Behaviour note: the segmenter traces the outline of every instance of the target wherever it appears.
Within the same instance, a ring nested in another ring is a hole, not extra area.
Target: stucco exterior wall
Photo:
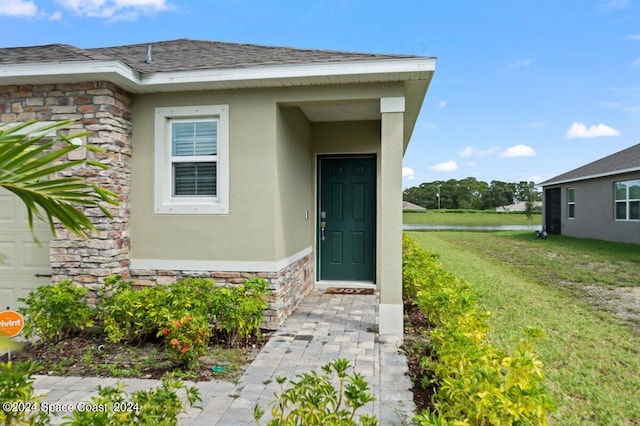
[[[275,222],[275,250],[277,258],[283,258],[313,245],[313,208],[314,204],[313,171],[313,157],[311,153],[311,123],[298,107],[280,107],[277,112],[277,132],[275,173],[276,177]]]
[[[581,181],[559,185],[549,186],[544,189],[561,188],[561,234],[581,238],[590,238],[621,242],[640,244],[640,221],[627,221],[615,220],[614,203],[614,182],[639,179],[640,173],[634,172],[615,176]],[[567,195],[567,188],[575,188],[575,218],[568,218]]]
[[[132,259],[195,260],[219,260],[239,262],[278,262],[311,246],[315,238],[315,162],[317,154],[352,153],[379,153],[380,121],[311,123],[297,106],[306,103],[319,103],[340,100],[370,100],[385,95],[395,95],[402,92],[402,85],[367,84],[363,85],[325,86],[253,90],[214,91],[136,95],[133,104],[134,145],[137,151],[132,163]],[[229,105],[230,198],[228,215],[159,215],[153,213],[154,181],[154,110],[160,106]]]
[[[276,106],[271,94],[258,91],[234,91],[230,92],[206,92],[142,95],[136,97],[133,106],[134,143],[137,151],[132,163],[132,258],[143,259],[254,261],[277,261],[275,249],[275,170]],[[154,111],[156,107],[207,105],[218,105],[229,104],[229,214],[180,215],[166,214],[154,214]]]

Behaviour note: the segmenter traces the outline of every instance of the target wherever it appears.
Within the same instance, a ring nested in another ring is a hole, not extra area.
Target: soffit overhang
[[[386,83],[402,83],[406,100],[405,123],[405,150],[434,72],[436,59],[431,57],[413,57],[339,62],[247,67],[228,69],[195,70],[171,72],[140,73],[120,61],[108,60],[99,60],[14,64],[0,65],[0,85],[69,84],[91,81],[108,81],[133,94],[141,94],[197,91],[303,87],[308,86]],[[308,105],[303,111],[311,121],[380,120],[379,100],[369,102],[348,102],[338,101],[321,105]]]

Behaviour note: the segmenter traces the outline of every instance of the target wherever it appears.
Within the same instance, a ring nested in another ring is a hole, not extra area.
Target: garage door
[[[39,221],[35,222],[37,239],[41,242],[39,246],[35,241],[28,228],[26,210],[20,199],[4,189],[0,188],[0,312],[8,307],[14,309],[18,307],[17,298],[26,297],[29,291],[41,285],[51,283],[48,276],[51,272],[49,264],[49,243],[51,236],[48,226],[43,222]],[[37,275],[48,275],[44,277],[37,277]]]

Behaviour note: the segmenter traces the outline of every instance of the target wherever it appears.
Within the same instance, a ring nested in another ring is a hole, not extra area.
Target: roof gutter
[[[568,183],[599,178],[640,171],[640,165],[639,167],[635,167],[624,169],[603,173],[572,178],[568,179],[554,180],[543,182],[537,185],[538,186],[547,187],[545,186],[558,185]]]
[[[419,80],[425,78],[421,73],[433,73],[435,69],[435,58],[402,58],[370,61],[363,61],[267,66],[211,70],[200,70],[141,74],[120,61],[86,61],[0,65],[0,84],[39,84],[67,82],[78,82],[101,79],[113,82],[133,93],[141,93],[155,91],[189,90],[190,87],[206,85],[227,84],[233,83],[234,88],[255,87],[252,83],[260,80],[262,87],[282,86],[282,80],[298,80],[302,84],[313,84],[311,80],[323,77],[343,77],[350,82],[393,81]],[[374,75],[380,76],[374,79],[365,78]]]

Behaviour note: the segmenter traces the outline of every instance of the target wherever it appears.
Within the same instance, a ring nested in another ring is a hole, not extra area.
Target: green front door
[[[374,281],[375,261],[375,213],[376,209],[375,192],[375,157],[371,156],[361,157],[320,157],[319,162],[319,193],[318,232],[319,280]]]

